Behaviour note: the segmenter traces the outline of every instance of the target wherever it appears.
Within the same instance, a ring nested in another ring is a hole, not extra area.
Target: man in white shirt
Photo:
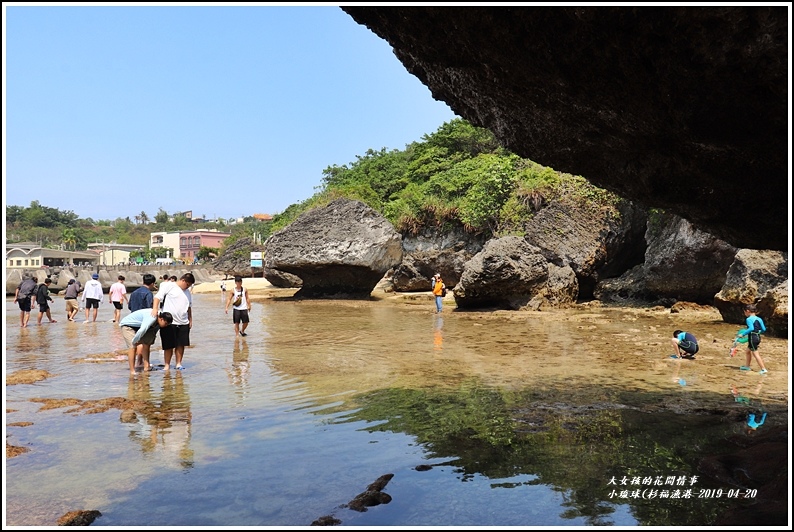
[[[190,345],[189,333],[192,327],[192,295],[189,289],[196,282],[192,273],[188,272],[181,276],[176,282],[163,284],[154,297],[151,315],[156,317],[160,311],[160,303],[164,301],[162,310],[171,314],[173,318],[173,323],[160,331],[161,340],[164,351],[164,364],[165,370],[169,370],[172,356],[176,353],[176,370],[183,370],[182,362],[185,347]]]
[[[151,315],[150,309],[144,308],[133,312],[123,318],[120,322],[122,334],[130,349],[128,356],[131,376],[135,374],[136,358],[140,357],[144,371],[150,371],[154,369],[150,364],[149,358],[151,345],[154,343],[157,331],[170,325],[173,320],[171,315],[166,312],[160,312],[156,318]]]
[[[103,288],[101,284],[98,280],[99,276],[97,273],[92,274],[92,279],[87,282],[83,291],[82,299],[85,310],[85,323],[89,322],[89,312],[93,307],[93,322],[96,322],[97,318],[99,305],[103,300]]]

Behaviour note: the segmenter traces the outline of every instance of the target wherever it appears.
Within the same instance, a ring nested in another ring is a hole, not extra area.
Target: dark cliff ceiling
[[[430,89],[435,99],[446,102],[456,114],[493,132],[507,148],[520,155],[563,172],[584,176],[595,184],[650,207],[664,208],[738,247],[787,250],[789,241],[788,208],[789,109],[788,104],[788,7],[349,7],[341,8],[355,20],[389,42],[401,63]]]

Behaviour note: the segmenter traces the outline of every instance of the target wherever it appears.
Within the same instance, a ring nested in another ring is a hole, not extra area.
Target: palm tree
[[[74,229],[68,227],[63,229],[62,236],[63,243],[67,245],[71,244],[74,251],[76,245],[77,239],[76,234]]]
[[[136,224],[138,224],[140,223],[140,219],[141,219],[139,215],[135,215],[134,217]]]
[[[139,216],[141,223],[142,224],[147,224],[149,221],[150,220],[147,214],[143,211],[140,212]]]

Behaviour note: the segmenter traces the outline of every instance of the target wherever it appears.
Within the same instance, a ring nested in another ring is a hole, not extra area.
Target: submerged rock
[[[98,510],[79,510],[69,512],[60,517],[57,522],[57,526],[88,526],[98,517],[102,515]]]

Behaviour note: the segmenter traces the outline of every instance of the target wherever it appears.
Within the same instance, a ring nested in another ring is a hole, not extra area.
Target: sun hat
[[[92,276],[93,279],[98,279],[99,277],[98,273],[93,273]]]

